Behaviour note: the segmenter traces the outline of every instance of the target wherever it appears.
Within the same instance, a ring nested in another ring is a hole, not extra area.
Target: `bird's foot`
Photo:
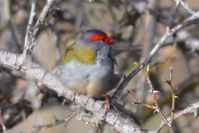
[[[115,105],[116,105],[114,100],[111,99],[111,96],[107,95],[103,96],[100,97],[96,99],[98,100],[102,100],[103,102],[103,109],[107,112],[111,109],[115,109],[116,108]]]
[[[53,75],[56,75],[57,73],[57,69],[55,68],[51,71]]]
[[[111,107],[110,102],[110,97],[109,96],[105,96],[105,99],[103,103],[103,107],[106,113],[107,112],[110,110],[110,105]]]

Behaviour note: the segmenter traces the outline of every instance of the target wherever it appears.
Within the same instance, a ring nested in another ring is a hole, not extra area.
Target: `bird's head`
[[[102,42],[107,45],[114,45],[115,43],[115,41],[107,35],[107,34],[100,30],[96,29],[91,29],[89,30],[88,30],[82,33],[82,35],[80,37],[81,41],[84,41],[86,43],[93,44],[97,43]]]
[[[105,54],[102,56],[108,56],[109,52],[109,47],[110,45],[114,45],[115,41],[107,35],[107,34],[100,30],[95,29],[91,29],[84,32],[78,37],[77,42],[73,44],[70,48],[65,54],[62,59],[62,63],[64,64],[72,59],[74,59],[82,63],[83,64],[93,64],[95,61],[97,54],[97,52],[101,54]]]

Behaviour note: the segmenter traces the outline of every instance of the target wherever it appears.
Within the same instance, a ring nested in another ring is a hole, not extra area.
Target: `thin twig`
[[[52,6],[55,0],[47,0],[47,1],[38,19],[34,27],[33,36],[34,37],[35,37],[39,30],[39,26],[44,23],[45,18],[47,17],[48,13]]]
[[[33,42],[32,35],[32,29],[34,18],[36,15],[36,4],[37,0],[32,0],[30,15],[26,31],[24,43],[24,47],[23,56],[25,60],[27,53],[31,46]]]
[[[159,6],[159,0],[149,0],[148,7],[149,9],[151,9],[146,11],[146,14],[144,28],[145,31],[142,51],[142,55],[140,61],[141,62],[143,62],[147,57],[154,45],[154,41],[156,34],[157,22],[156,24],[157,16],[158,15],[152,15],[149,10],[154,10],[158,8]],[[139,100],[144,101],[146,101],[147,93],[147,89],[148,89],[146,77],[144,73],[141,74],[137,76],[139,77],[136,79],[139,79],[136,86],[136,96]],[[137,106],[136,110],[136,114],[140,116],[141,115],[142,115],[144,110],[143,106]],[[144,119],[140,118],[140,122],[143,122],[143,120]]]
[[[156,109],[156,107],[152,105],[144,103],[143,101],[137,100],[137,99],[132,93],[131,94],[129,90],[127,94],[128,95],[133,99],[131,100],[133,104],[139,104],[145,107],[152,109]]]
[[[170,128],[171,126],[171,125],[164,114],[161,110],[159,105],[157,101],[156,94],[157,90],[156,92],[151,81],[149,74],[149,67],[148,65],[146,72],[147,79],[148,85],[149,85],[151,90],[149,91],[151,91],[154,103],[155,103],[156,108],[155,112],[156,110],[159,114],[160,112],[160,114],[162,118]]]
[[[172,84],[173,70],[172,66],[171,68],[170,66],[170,71],[169,75],[170,75],[168,80],[166,80],[166,82],[169,86],[169,90],[171,94],[172,102],[171,113],[171,117],[170,115],[171,119],[170,124],[172,124],[174,118],[175,106],[175,101],[176,97],[174,88]]]
[[[0,116],[0,126],[2,127],[3,133],[7,133],[6,127],[3,120],[1,114]]]
[[[55,117],[55,122],[43,125],[34,125],[32,126],[38,130],[35,131],[31,133],[36,133],[41,131],[42,130],[46,130],[46,129],[54,127],[59,125],[63,123],[65,123],[65,124],[69,122],[75,115],[76,117],[77,112],[73,112],[75,113],[72,113],[68,115],[63,119],[59,120]]]
[[[143,106],[148,108],[153,109],[155,110],[156,108],[156,106],[155,106],[141,102],[142,101],[133,101],[133,104],[139,104]]]
[[[193,113],[195,118],[197,115],[197,111],[199,108],[199,101],[195,103],[194,103],[186,108],[182,110],[177,112],[177,113],[174,114],[174,119],[173,117],[174,120],[178,118],[183,116],[184,115]],[[155,131],[152,132],[156,132],[154,133],[159,132],[160,132],[166,124],[166,122],[164,121],[162,121],[159,126]],[[166,119],[169,121],[171,121],[171,117],[170,117]]]
[[[137,75],[137,74],[142,68],[147,66],[147,64],[149,64],[154,56],[157,52],[159,49],[160,48],[165,44],[164,42],[175,33],[183,28],[184,28],[189,25],[193,23],[194,23],[194,21],[198,19],[198,17],[194,15],[193,15],[189,17],[181,23],[172,28],[171,29],[167,28],[165,33],[160,39],[158,42],[153,48],[150,52],[148,56],[141,65],[135,68],[121,83],[116,90],[112,97],[112,99],[116,100],[116,99],[120,98],[119,97],[122,93],[124,89],[132,78]]]
[[[175,1],[177,6],[180,4],[182,6],[192,15],[198,17],[199,17],[199,11],[196,12],[191,9],[189,5],[185,2],[181,0],[173,0]]]
[[[26,58],[28,51],[31,52],[35,46],[36,45],[35,41],[35,37],[37,34],[38,33],[40,24],[43,24],[46,17],[47,17],[48,13],[54,2],[54,0],[47,0],[47,1],[37,21],[36,22],[36,23],[33,27],[33,21],[36,14],[35,10],[36,2],[38,0],[33,0],[32,3],[31,9],[30,16],[27,28],[25,37],[25,41],[23,55],[22,55],[24,59]]]

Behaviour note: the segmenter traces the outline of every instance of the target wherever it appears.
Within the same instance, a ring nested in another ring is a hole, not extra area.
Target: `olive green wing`
[[[66,49],[64,54],[62,58],[61,59],[61,63],[64,64],[65,64],[71,61],[71,60],[75,60],[83,64],[94,64],[96,56],[95,52],[92,48],[88,47],[86,47],[78,48],[75,42],[72,44]]]

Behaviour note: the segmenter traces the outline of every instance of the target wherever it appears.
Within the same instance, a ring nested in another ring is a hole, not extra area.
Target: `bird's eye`
[[[107,39],[105,38],[102,39],[103,42],[107,42]]]

